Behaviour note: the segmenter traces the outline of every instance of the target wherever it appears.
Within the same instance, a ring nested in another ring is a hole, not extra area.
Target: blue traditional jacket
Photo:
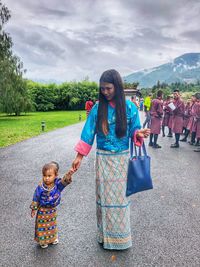
[[[108,119],[109,131],[108,135],[105,135],[96,131],[97,116],[98,110],[98,103],[94,105],[94,106],[90,112],[81,134],[81,141],[91,146],[93,145],[94,139],[96,135],[97,149],[105,150],[113,152],[118,152],[129,149],[129,138],[132,138],[136,130],[141,128],[138,110],[134,103],[126,99],[126,105],[127,125],[127,132],[125,137],[119,138],[116,136],[115,129],[116,122],[115,107],[108,105]]]
[[[37,187],[34,193],[32,203],[30,207],[32,209],[38,209],[38,207],[47,207],[45,208],[55,207],[60,204],[61,196],[61,191],[65,188],[67,184],[64,184],[61,179],[62,178],[56,178],[55,181],[54,186],[53,188],[49,190],[47,186],[43,183],[41,182]]]

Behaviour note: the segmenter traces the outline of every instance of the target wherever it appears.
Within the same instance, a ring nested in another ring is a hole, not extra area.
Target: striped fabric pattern
[[[57,238],[57,223],[56,218],[57,220],[57,215],[56,208],[49,208],[39,207],[37,214],[35,228],[35,239],[40,245],[49,244],[53,243]]]
[[[129,155],[129,151],[128,150],[116,153],[116,152],[105,151],[101,150],[97,150],[96,161],[96,206],[97,218],[98,238],[98,242],[103,244],[104,249],[112,249],[121,250],[126,249],[132,246],[130,223],[130,211],[129,202],[125,194],[126,193],[127,177],[127,171]]]

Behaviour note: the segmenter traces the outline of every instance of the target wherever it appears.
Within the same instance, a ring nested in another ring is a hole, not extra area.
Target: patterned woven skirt
[[[57,220],[56,222],[57,215],[56,208],[48,208],[40,207],[38,210],[36,218],[35,229],[35,240],[41,245],[45,244],[49,244],[53,242],[57,239]]]
[[[116,153],[114,152],[99,150],[98,148],[96,158],[96,206],[97,218],[98,238],[98,242],[103,244],[104,249],[110,249],[121,250],[126,249],[132,246],[131,234],[130,221],[130,211],[129,202],[126,196],[127,173],[129,154],[128,150]]]

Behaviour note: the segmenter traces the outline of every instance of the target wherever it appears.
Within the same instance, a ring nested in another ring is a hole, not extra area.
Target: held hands
[[[72,181],[72,175],[74,172],[72,168],[63,176],[63,180],[68,184],[70,184]]]
[[[76,172],[79,168],[81,164],[83,156],[84,155],[82,155],[79,153],[78,153],[72,164],[73,173],[74,172]]]
[[[150,135],[151,131],[149,128],[144,128],[146,129],[141,129],[137,131],[137,137],[146,138]]]
[[[80,153],[78,153],[72,164],[72,167],[73,173],[77,171],[79,168],[81,164],[83,157],[84,156],[80,154]],[[147,128],[145,129],[141,129],[137,131],[137,137],[146,138],[150,135],[151,131],[151,130]]]

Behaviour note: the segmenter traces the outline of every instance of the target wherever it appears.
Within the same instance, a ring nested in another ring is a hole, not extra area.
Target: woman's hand
[[[79,168],[81,164],[83,156],[84,155],[82,155],[79,153],[78,153],[72,164],[73,171],[76,172]]]
[[[137,137],[146,138],[150,135],[151,131],[149,128],[145,128],[147,129],[141,129],[137,131],[137,136],[136,134]]]

